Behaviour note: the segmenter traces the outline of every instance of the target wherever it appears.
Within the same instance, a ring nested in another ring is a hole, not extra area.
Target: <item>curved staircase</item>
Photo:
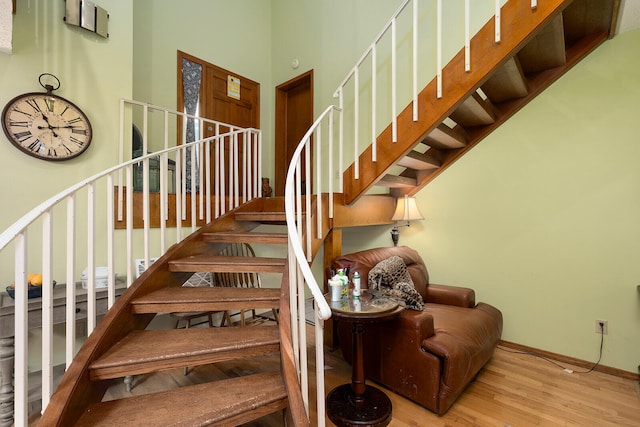
[[[296,425],[308,425],[295,375],[290,345],[283,349],[290,342],[287,265],[286,258],[219,256],[219,252],[227,243],[246,242],[279,245],[288,243],[286,234],[251,231],[262,223],[283,222],[284,211],[265,211],[262,199],[255,199],[204,227],[173,247],[147,270],[118,300],[83,346],[53,396],[40,421],[40,425],[56,426],[169,425],[240,425],[274,412],[289,410],[287,416]],[[103,397],[109,386],[126,377],[270,354],[281,352],[281,370],[265,372],[102,402]],[[147,326],[156,315],[169,312],[222,311],[243,309],[280,309],[280,324],[262,326],[147,330]],[[195,272],[235,272],[280,273],[282,277],[282,288],[183,287],[183,283]],[[293,374],[293,389],[288,389],[283,378]]]
[[[283,199],[255,199],[238,206],[172,246],[118,298],[78,352],[47,405],[39,426],[153,425],[239,425],[282,410],[291,425],[310,425],[306,399],[307,377],[305,328],[290,321],[304,319],[300,312],[306,290],[311,290],[323,313],[316,311],[316,358],[322,355],[322,322],[330,313],[308,266],[333,228],[379,224],[383,209],[392,208],[392,197],[377,198],[374,205],[364,195],[374,184],[390,188],[390,196],[413,195],[611,35],[619,2],[615,0],[550,0],[537,2],[510,0],[502,8],[502,39],[496,43],[493,18],[471,40],[472,69],[466,71],[464,49],[443,69],[442,96],[438,96],[437,79],[432,80],[397,117],[397,141],[393,141],[392,124],[376,135],[377,154],[372,146],[365,148],[342,175],[342,186],[334,198],[332,187],[333,176],[314,179],[300,172],[310,173],[309,151],[333,146],[333,121],[344,120],[344,108],[331,105],[309,131],[297,149],[287,179],[287,217]],[[280,354],[280,370],[171,389],[150,394],[102,402],[110,386],[126,377],[264,355]],[[280,310],[278,326],[203,328],[149,330],[150,323],[158,314],[245,309]],[[196,272],[261,272],[282,274],[281,289],[188,288],[182,285]],[[225,245],[238,242],[268,245],[288,245],[288,259],[228,257],[219,255]],[[324,425],[322,361],[316,363],[317,424]],[[325,260],[337,255],[341,248],[340,233],[334,233],[324,246]],[[288,233],[260,232],[260,224],[288,225]],[[16,265],[22,266],[27,253],[19,237]],[[329,152],[314,154],[316,160],[333,155]],[[15,413],[26,407],[23,397]],[[321,192],[328,180],[329,195]],[[195,219],[195,196],[190,210]],[[175,220],[179,235],[182,222]],[[303,337],[298,340],[296,327],[300,329]],[[418,118],[413,117],[413,108],[418,109]],[[330,130],[320,135],[322,125]],[[110,183],[107,194],[115,194]],[[342,96],[344,85],[337,91]]]

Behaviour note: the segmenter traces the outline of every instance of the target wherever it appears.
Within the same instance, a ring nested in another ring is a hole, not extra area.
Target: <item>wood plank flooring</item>
[[[438,427],[461,426],[625,426],[640,426],[640,387],[637,382],[597,372],[586,374],[566,373],[559,367],[539,358],[498,349],[490,361],[445,415],[439,416],[380,386],[392,400],[393,414],[392,427],[409,426],[434,426]],[[326,372],[326,391],[350,380],[350,366],[345,363],[339,351],[327,354],[326,365],[330,367]],[[577,371],[583,369],[567,366]],[[328,420],[327,426],[334,425]]]
[[[411,426],[434,426],[438,427],[477,426],[640,426],[640,388],[637,382],[597,372],[587,374],[567,373],[549,362],[532,356],[514,353],[499,349],[473,382],[445,415],[439,416],[377,385],[390,396],[393,406],[392,427]],[[193,367],[186,377],[181,369],[135,377],[131,394],[141,394],[165,389],[167,384],[178,387],[213,379],[219,379],[279,369],[279,355],[269,355],[238,361],[218,363],[212,365]],[[340,350],[325,352],[326,390],[350,381],[351,368],[342,358]],[[275,427],[284,425],[282,414],[273,414],[248,424],[244,427]],[[106,400],[128,395],[124,385],[120,383],[108,390]],[[315,377],[309,379],[312,387],[311,398],[312,411],[315,417]],[[308,341],[313,342],[313,327],[308,327]],[[310,368],[313,372],[313,353],[310,349]],[[327,426],[334,425],[327,418]]]

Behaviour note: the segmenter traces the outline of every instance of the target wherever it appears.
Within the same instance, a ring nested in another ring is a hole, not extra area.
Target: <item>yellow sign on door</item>
[[[228,75],[227,84],[227,96],[235,99],[240,100],[240,79],[237,77],[233,77],[235,76]]]

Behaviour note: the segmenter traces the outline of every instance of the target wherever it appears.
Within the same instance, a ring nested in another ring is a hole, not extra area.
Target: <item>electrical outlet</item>
[[[596,319],[595,322],[595,333],[600,334],[601,332],[604,336],[608,334],[608,321],[606,320],[600,320]]]

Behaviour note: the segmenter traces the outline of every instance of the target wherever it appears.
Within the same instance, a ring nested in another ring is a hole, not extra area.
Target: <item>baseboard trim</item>
[[[559,362],[569,364],[586,369],[589,369],[593,366],[594,362],[579,359],[523,345],[503,340],[500,340],[499,344],[505,347],[520,351],[539,355],[553,360]],[[635,381],[640,381],[640,373],[635,373],[615,368],[602,365],[598,365],[593,370],[618,377]]]

